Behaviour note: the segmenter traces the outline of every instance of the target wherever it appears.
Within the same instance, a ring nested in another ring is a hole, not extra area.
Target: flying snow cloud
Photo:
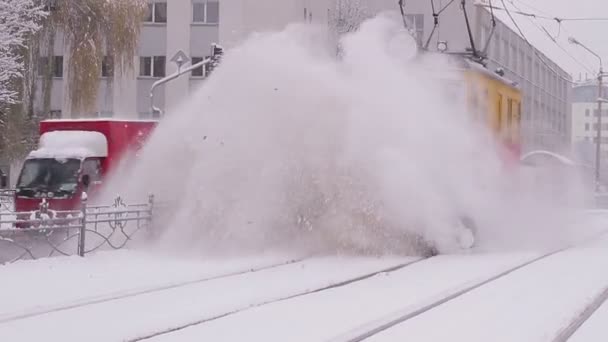
[[[359,31],[343,38],[344,57],[337,61],[327,41],[327,33],[310,25],[293,24],[282,31],[255,34],[241,45],[227,52],[221,65],[197,92],[179,108],[167,114],[148,144],[140,161],[129,176],[118,177],[129,182],[115,185],[132,195],[153,192],[158,200],[170,203],[173,213],[160,241],[164,245],[207,252],[237,252],[285,249],[321,253],[336,252],[418,254],[432,246],[444,254],[459,251],[457,222],[460,216],[472,217],[478,228],[478,245],[486,248],[513,247],[559,241],[565,238],[565,211],[556,211],[550,196],[545,196],[523,183],[515,171],[504,167],[488,132],[468,114],[461,101],[443,98],[441,74],[450,68],[442,57],[415,59],[416,43],[403,29],[398,18],[383,14],[364,22]]]

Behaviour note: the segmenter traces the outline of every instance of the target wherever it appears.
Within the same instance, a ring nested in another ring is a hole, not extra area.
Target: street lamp
[[[607,101],[603,98],[603,78],[604,74],[603,69],[602,57],[587,47],[575,38],[570,36],[568,39],[569,43],[579,46],[586,50],[593,55],[598,58],[599,62],[598,83],[598,91],[599,95],[597,100],[598,104],[597,129],[596,156],[596,172],[595,177],[596,189],[599,193],[600,185],[600,161],[601,151],[602,109],[602,103]]]

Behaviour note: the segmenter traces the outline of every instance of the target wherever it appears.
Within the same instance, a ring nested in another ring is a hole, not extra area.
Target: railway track
[[[328,342],[357,342],[364,341],[380,333],[436,308],[455,299],[500,279],[512,273],[557,254],[574,248],[577,246],[568,246],[544,254],[515,266],[508,269],[485,280],[478,282],[458,291],[454,292],[415,310],[407,309],[369,323],[356,329],[350,331],[329,340]],[[589,319],[598,308],[608,300],[608,286],[602,292],[595,296],[591,303],[588,304],[581,313],[574,318],[568,325],[558,332],[552,342],[565,342]],[[585,241],[591,241],[599,237],[606,235],[606,231]]]
[[[298,263],[307,259],[300,258],[298,259],[291,259],[284,262],[273,263],[257,267],[210,276],[209,275],[202,277],[180,282],[172,282],[159,286],[143,287],[96,296],[93,296],[59,304],[46,306],[20,312],[14,312],[7,314],[0,315],[0,324],[18,320],[30,318],[43,315],[92,305],[105,303],[137,296],[179,288],[214,280],[242,275],[249,273],[262,271]]]
[[[556,334],[552,341],[553,342],[565,342],[569,340],[576,332],[608,299],[608,287],[606,287],[600,293],[596,295],[590,303],[575,317],[572,320],[569,324]]]
[[[510,274],[562,252],[572,249],[577,246],[568,246],[533,257],[498,272],[476,282],[455,290],[431,302],[418,307],[406,306],[403,310],[382,318],[371,321],[353,330],[347,331],[328,341],[333,342],[348,342],[363,341],[382,332],[436,308],[455,299],[507,276]],[[335,286],[330,286],[271,301],[262,302],[254,306],[231,312],[211,318],[201,320],[185,325],[168,329],[136,338],[128,341],[141,341],[176,332],[183,329],[205,324],[249,309],[271,304],[297,297],[301,297],[338,287],[351,285],[370,277],[361,277],[361,279],[354,279]],[[608,298],[608,287],[602,293],[597,295],[595,299],[573,321],[569,326],[563,329],[553,341],[558,342],[566,341]],[[425,258],[415,262],[416,264],[432,258]],[[604,236],[605,232],[599,235]]]
[[[300,297],[349,285],[375,276],[384,273],[393,272],[422,261],[427,258],[418,259],[375,271],[317,288],[304,291],[274,299],[260,302],[259,303],[211,317],[204,318],[190,322],[177,326],[141,336],[133,339],[129,339],[128,341],[132,342],[145,340],[177,331],[190,327],[202,324],[226,317],[251,309]]]
[[[206,290],[213,289],[214,293],[224,288],[217,283],[239,283],[246,287],[245,280],[250,279],[256,274],[270,285],[273,281],[272,274],[282,274],[284,279],[290,273],[314,274],[324,262],[322,258],[313,262],[316,258],[307,257],[242,271],[224,274],[188,281],[147,288],[143,288],[100,296],[85,298],[72,302],[2,315],[0,319],[0,339],[17,337],[21,338],[24,327],[50,320],[63,321],[63,317],[87,315],[84,313],[103,312],[113,312],[110,316],[116,316],[123,308],[127,308],[134,302],[146,305],[162,298],[172,297],[176,292],[184,291],[205,294]],[[249,303],[234,305],[229,305],[230,309],[221,308],[205,318],[189,320],[180,319],[181,324],[165,325],[156,329],[147,328],[143,330],[136,330],[122,333],[120,339],[138,341],[231,315],[241,311],[275,302],[306,295],[346,285],[369,278],[384,272],[390,272],[420,261],[420,258],[405,258],[403,259],[389,259],[382,261],[364,262],[363,267],[352,268],[356,263],[351,262],[350,270],[340,271],[341,262],[325,267],[338,273],[329,281],[309,281],[306,287],[296,286],[300,289],[284,289],[280,295],[269,292]],[[66,341],[75,336],[73,330]],[[119,315],[131,317],[123,312]],[[162,310],[172,311],[164,306]],[[92,323],[91,327],[95,329],[96,325]],[[108,306],[114,308],[107,311]],[[300,272],[301,267],[305,272]]]

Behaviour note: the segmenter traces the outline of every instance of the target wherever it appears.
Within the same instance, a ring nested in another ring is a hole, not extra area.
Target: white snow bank
[[[77,158],[79,159],[89,157],[106,157],[108,154],[108,144],[107,139],[102,133],[89,131],[54,131],[45,133],[40,137],[39,148],[28,155],[28,159],[35,158]]]

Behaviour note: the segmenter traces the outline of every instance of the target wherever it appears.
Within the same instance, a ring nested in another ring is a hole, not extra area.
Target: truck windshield
[[[21,193],[21,195],[32,196],[37,192],[74,193],[78,184],[78,175],[81,163],[80,159],[58,159],[46,158],[44,159],[30,159],[25,162],[17,184],[17,188]]]

